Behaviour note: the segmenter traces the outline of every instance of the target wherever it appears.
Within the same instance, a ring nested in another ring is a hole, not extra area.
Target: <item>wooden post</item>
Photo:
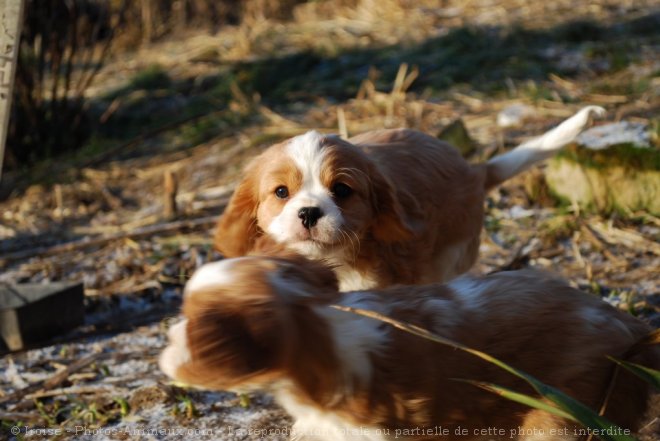
[[[153,17],[153,13],[152,0],[141,0],[142,24],[142,37],[143,43],[151,43],[153,39],[154,22]]]
[[[2,172],[6,139],[11,111],[11,105],[16,63],[20,44],[20,34],[23,15],[24,0],[0,0],[0,180],[2,176]]]
[[[176,200],[178,189],[177,181],[175,175],[170,169],[164,172],[164,202],[163,200],[164,208],[164,218],[168,220],[172,220],[176,218],[178,213]]]

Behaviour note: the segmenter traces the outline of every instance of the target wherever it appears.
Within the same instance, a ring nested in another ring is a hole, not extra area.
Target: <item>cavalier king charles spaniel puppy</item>
[[[483,164],[471,165],[464,160],[456,149],[440,140],[416,131],[405,129],[371,131],[346,140],[312,131],[272,146],[248,164],[244,174],[217,225],[214,245],[226,257],[238,257],[249,253],[258,237],[265,235],[310,258],[330,261],[338,273],[341,291],[384,287],[395,284],[416,284],[446,281],[470,269],[477,257],[484,214],[484,200],[488,190],[539,161],[552,155],[575,138],[587,126],[590,114],[604,114],[602,107],[588,106],[549,132]]]
[[[160,368],[171,378],[206,389],[243,391],[257,389],[268,390],[294,419],[293,439],[336,441],[340,440],[437,439],[455,440],[512,439],[576,440],[580,433],[578,424],[510,401],[457,379],[492,383],[523,393],[534,393],[527,384],[499,368],[465,352],[415,336],[373,319],[334,308],[333,304],[370,310],[420,327],[503,360],[574,397],[594,410],[600,407],[614,378],[605,416],[623,428],[635,430],[646,409],[649,385],[621,369],[614,377],[615,366],[608,355],[657,368],[660,364],[659,348],[636,344],[650,329],[636,318],[545,274],[527,270],[498,273],[482,277],[463,276],[450,283],[421,286],[401,286],[369,291],[339,292],[335,273],[322,263],[298,256],[276,257],[245,256],[204,265],[193,276],[184,290],[183,320],[169,329],[169,344],[159,359]]]

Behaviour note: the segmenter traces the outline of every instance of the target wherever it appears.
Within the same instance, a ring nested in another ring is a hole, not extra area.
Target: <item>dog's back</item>
[[[529,140],[511,151],[493,158],[486,163],[470,165],[454,147],[432,136],[410,129],[375,130],[352,137],[348,141],[366,153],[390,183],[400,207],[404,222],[414,234],[410,240],[386,244],[364,241],[362,254],[369,257],[361,261],[363,267],[376,267],[377,275],[368,278],[380,281],[375,285],[381,287],[396,283],[417,284],[447,281],[467,271],[477,259],[484,214],[484,201],[488,190],[537,163],[551,156],[573,140],[588,125],[591,114],[603,115],[604,109],[594,106],[588,106],[543,135]],[[381,266],[368,261],[375,258],[381,261]]]
[[[535,271],[516,271],[495,274],[481,278],[464,277],[446,285],[392,288],[377,294],[390,317],[416,325],[500,359],[579,400],[596,411],[607,401],[605,416],[625,428],[636,429],[647,405],[650,385],[623,370],[613,379],[616,366],[608,357],[622,358],[657,369],[660,365],[660,349],[652,346],[639,346],[633,355],[629,352],[650,330],[646,325],[628,314],[618,311],[595,296],[590,296],[570,287],[564,282]],[[468,427],[472,431],[485,427],[507,428],[507,436],[517,427],[549,431],[566,427],[577,430],[578,426],[551,416],[496,397],[490,393],[454,380],[458,378],[492,383],[522,392],[535,394],[526,384],[508,373],[471,355],[392,329],[388,342],[389,353],[375,351],[372,383],[382,396],[407,397],[397,406],[409,409],[411,420],[425,416],[415,422],[420,426]],[[424,403],[425,408],[414,415],[414,403]],[[395,412],[381,417],[397,422]],[[607,390],[612,380],[615,386],[608,399]],[[359,397],[356,402],[369,402],[371,398]]]
[[[407,129],[374,130],[348,140],[364,151],[377,165],[379,169],[389,180],[401,206],[404,218],[415,234],[412,240],[388,246],[398,258],[383,259],[383,263],[398,262],[402,259],[412,264],[405,265],[412,270],[411,276],[399,275],[395,277],[397,283],[426,283],[448,280],[468,270],[477,258],[480,233],[483,224],[485,189],[485,168],[469,165],[454,147],[442,141],[420,132]],[[400,269],[388,269],[389,274],[396,274]]]

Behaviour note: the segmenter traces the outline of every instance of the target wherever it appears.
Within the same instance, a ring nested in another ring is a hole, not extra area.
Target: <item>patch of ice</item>
[[[13,387],[17,389],[26,387],[28,384],[22,377],[17,366],[12,358],[8,357],[7,359],[8,361],[7,365],[4,370],[2,377],[3,382],[10,383]]]
[[[509,211],[509,216],[510,214],[511,219],[519,219],[534,216],[536,212],[532,209],[526,209],[518,205],[514,205]]]
[[[152,362],[147,361],[138,359],[128,360],[116,365],[108,366],[111,375],[116,376],[124,376],[137,374],[144,373],[148,373],[152,371],[154,367]],[[139,357],[139,354],[136,354],[136,357]]]

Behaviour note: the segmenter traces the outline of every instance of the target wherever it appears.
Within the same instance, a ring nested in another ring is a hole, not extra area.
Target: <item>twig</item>
[[[64,215],[64,205],[62,189],[62,185],[58,184],[54,185],[54,190],[56,205],[56,216],[58,220],[63,219]]]
[[[0,420],[17,421],[28,422],[32,422],[41,420],[43,418],[39,414],[30,412],[10,412],[0,411]]]
[[[78,387],[60,388],[51,390],[41,391],[26,395],[24,399],[31,400],[41,398],[52,397],[62,395],[81,395],[88,394],[109,393],[109,392],[118,394],[127,392],[127,389],[123,388],[118,388],[110,386],[86,386],[84,387]]]
[[[638,233],[613,227],[606,227],[605,225],[598,223],[594,223],[592,224],[586,224],[586,227],[592,231],[599,238],[610,245],[615,245],[619,244],[637,251],[642,250],[660,256],[660,245],[645,238],[645,237]]]
[[[627,266],[628,262],[624,259],[618,257],[608,250],[605,243],[598,236],[587,224],[581,224],[580,231],[586,240],[587,240],[612,263],[617,266]]]
[[[501,265],[494,272],[515,270],[523,268],[528,261],[531,253],[535,249],[537,244],[534,243],[534,238],[530,238],[530,239],[523,243],[519,245],[510,257],[508,261]]]
[[[76,372],[101,359],[111,358],[118,362],[138,356],[135,353],[131,352],[126,353],[120,352],[97,352],[75,362],[45,381],[34,383],[0,398],[0,405],[14,401],[20,401],[31,400],[32,397],[36,398],[71,393],[93,393],[99,391],[89,391],[88,388],[62,388],[49,391],[58,386]],[[147,351],[138,355],[143,358],[156,355],[160,352],[160,348],[153,351]],[[88,338],[93,335],[108,334],[108,329],[101,332],[96,332],[84,335],[83,338]],[[118,332],[132,329],[124,325],[114,330]],[[1,414],[0,419],[3,419]]]
[[[338,128],[340,136],[344,139],[348,139],[348,133],[345,114],[343,108],[339,107],[337,110],[337,112]]]
[[[277,113],[271,109],[263,105],[259,105],[257,108],[260,114],[270,121],[272,123],[279,126],[293,128],[301,128],[300,124],[288,119]]]
[[[99,359],[102,354],[101,352],[98,352],[76,361],[71,364],[63,370],[57,373],[43,383],[43,388],[50,389],[56,387],[63,382],[72,374],[76,372],[93,363]]]

